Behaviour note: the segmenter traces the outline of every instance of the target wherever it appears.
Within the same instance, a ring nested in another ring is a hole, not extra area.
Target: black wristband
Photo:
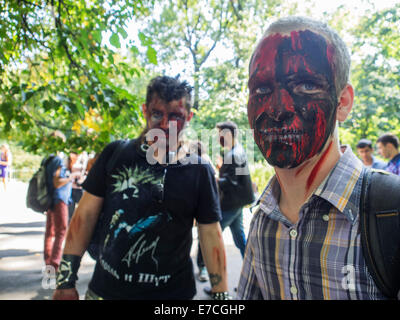
[[[231,300],[231,298],[228,292],[214,292],[216,293],[212,293],[212,296],[213,300]]]
[[[64,254],[62,257],[57,273],[56,281],[57,289],[66,289],[75,288],[75,283],[78,279],[77,273],[80,266],[81,258],[80,256],[76,255]]]

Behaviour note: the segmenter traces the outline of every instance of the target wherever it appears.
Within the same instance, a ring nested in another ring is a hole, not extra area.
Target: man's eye
[[[254,92],[255,92],[256,95],[268,95],[272,92],[270,88],[266,87],[258,87],[260,88],[256,88]]]
[[[151,115],[153,119],[161,119],[163,116],[164,115],[160,112],[154,111]]]
[[[316,93],[320,93],[322,89],[322,87],[318,85],[311,82],[303,82],[305,83],[301,83],[295,86],[294,91],[294,92],[299,93],[309,93],[311,94]]]

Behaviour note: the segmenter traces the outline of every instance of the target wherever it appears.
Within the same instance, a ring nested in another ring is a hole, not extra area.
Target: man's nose
[[[281,121],[286,120],[294,116],[294,103],[292,98],[286,89],[275,90],[270,98],[270,102],[267,108],[267,113],[269,117],[275,121]]]
[[[168,115],[164,115],[161,120],[159,125],[161,129],[165,130],[168,129],[169,122]]]

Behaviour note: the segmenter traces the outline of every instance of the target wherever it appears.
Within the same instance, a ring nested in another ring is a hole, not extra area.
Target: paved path
[[[50,300],[53,290],[48,288],[52,284],[52,280],[47,280],[44,276],[43,247],[45,223],[45,216],[26,208],[25,203],[27,184],[14,181],[9,184],[7,192],[0,191],[0,300]],[[238,282],[242,261],[239,250],[234,246],[230,230],[225,230],[223,234],[227,252],[227,264],[229,279],[229,290],[234,299],[236,295],[234,289]],[[81,267],[78,274],[79,278],[77,286],[82,299],[94,267],[94,262],[86,253],[82,260]],[[210,299],[207,295],[203,293],[203,287],[209,286],[208,282],[203,284],[197,281],[197,294],[194,299]],[[197,233],[194,227],[192,255],[195,266],[197,248]],[[244,219],[246,235],[251,217],[249,212],[245,210]]]

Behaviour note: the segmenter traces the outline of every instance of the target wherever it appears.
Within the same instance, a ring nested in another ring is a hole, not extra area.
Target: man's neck
[[[339,147],[336,140],[329,140],[322,151],[322,152],[295,168],[289,169],[285,169],[275,168],[276,175],[281,188],[281,195],[279,201],[280,210],[292,223],[296,223],[299,218],[299,212],[302,205],[308,201],[309,197],[313,194],[315,190],[327,176],[338,161],[340,157]]]
[[[368,159],[366,159],[366,161],[364,163],[365,166],[371,166],[373,163],[373,158],[372,157]]]
[[[394,150],[391,152],[391,156],[389,161],[391,161],[399,154],[398,150]]]
[[[228,144],[224,146],[224,149],[228,152],[231,150],[235,147],[236,143],[234,140],[232,144]]]

